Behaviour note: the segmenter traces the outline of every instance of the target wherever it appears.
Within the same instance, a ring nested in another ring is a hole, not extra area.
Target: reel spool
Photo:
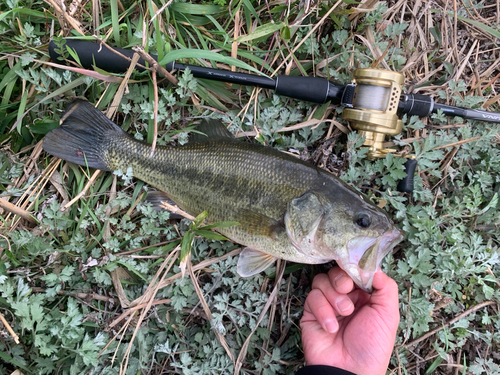
[[[370,148],[367,158],[371,160],[385,157],[387,153],[398,151],[391,149],[384,149],[383,144],[386,135],[396,135],[400,133],[402,129],[402,123],[397,114],[398,106],[404,81],[404,76],[399,73],[391,71],[376,69],[367,68],[363,69],[355,69],[353,76],[353,84],[355,88],[352,106],[343,110],[342,117],[351,123],[352,127],[359,131],[361,135],[366,138],[364,146]]]

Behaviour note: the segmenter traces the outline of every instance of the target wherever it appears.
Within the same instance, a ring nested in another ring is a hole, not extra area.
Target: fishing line
[[[366,84],[358,84],[356,87],[355,98],[354,96],[353,107],[363,109],[371,109],[379,111],[384,111],[387,109],[391,94],[391,88],[389,87],[378,86]]]

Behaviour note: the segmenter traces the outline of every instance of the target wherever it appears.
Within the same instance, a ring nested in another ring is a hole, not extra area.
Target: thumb
[[[373,292],[371,296],[370,303],[374,308],[379,307],[391,316],[393,315],[399,319],[398,292],[398,287],[395,281],[389,277],[383,272],[379,270],[375,274],[373,280]]]

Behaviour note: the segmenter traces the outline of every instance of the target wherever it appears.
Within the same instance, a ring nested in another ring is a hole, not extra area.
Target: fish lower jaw
[[[375,237],[363,236],[358,237],[350,241],[347,247],[347,256],[337,261],[341,267],[353,280],[361,289],[369,293],[372,293],[372,284],[374,275],[383,259],[404,237],[399,230],[395,228],[379,236]]]
[[[358,287],[364,291],[368,293],[372,293],[373,289],[372,287],[373,279],[375,271],[365,271],[361,269],[358,265],[354,264],[345,264],[341,261],[337,261],[339,265],[351,278]]]

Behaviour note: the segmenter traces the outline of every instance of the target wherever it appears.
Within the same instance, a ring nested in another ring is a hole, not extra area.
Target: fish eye
[[[370,215],[366,212],[358,212],[355,216],[354,220],[355,224],[361,228],[368,228],[371,224],[371,219]]]

